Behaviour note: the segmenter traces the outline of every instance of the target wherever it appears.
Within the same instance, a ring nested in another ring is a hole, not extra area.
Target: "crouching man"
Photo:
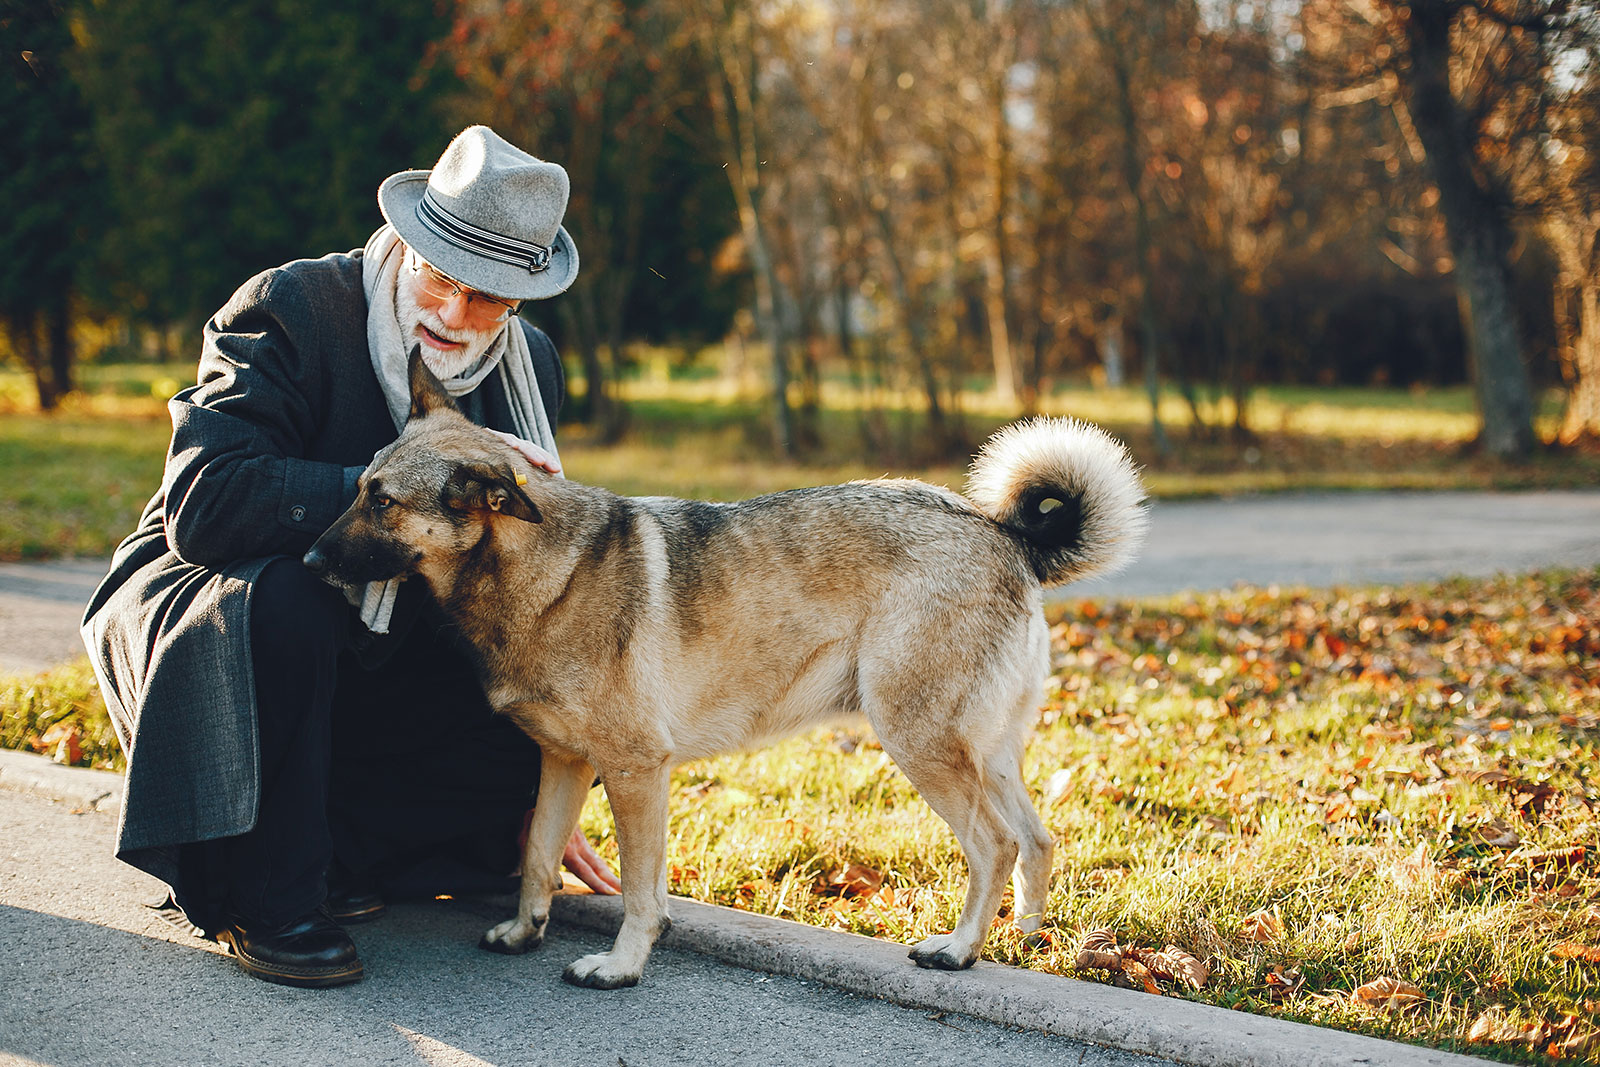
[[[397,896],[510,891],[518,857],[518,837],[539,781],[538,747],[511,723],[492,716],[468,661],[417,583],[387,583],[341,593],[310,576],[300,557],[355,497],[356,480],[374,454],[394,440],[408,413],[407,356],[413,345],[473,419],[508,436],[538,465],[559,471],[553,428],[565,392],[561,364],[547,335],[518,317],[522,304],[567,290],[578,272],[578,253],[561,223],[568,199],[568,175],[479,126],[460,133],[432,169],[392,174],[377,192],[385,222],[361,249],[286,264],[248,280],[205,326],[197,383],[171,399],[173,435],[161,485],[86,609],[82,632],[129,764],[116,854],[171,886],[169,906],[230,947],[244,971],[268,981],[326,987],[358,980],[364,966],[343,924],[376,917]],[[615,892],[618,880],[580,834],[567,848],[567,865],[598,892]]]

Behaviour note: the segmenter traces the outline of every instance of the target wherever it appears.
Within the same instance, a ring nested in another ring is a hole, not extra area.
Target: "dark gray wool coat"
[[[161,485],[87,607],[82,633],[129,765],[116,847],[119,857],[173,884],[178,845],[246,833],[255,823],[260,785],[249,627],[252,583],[274,557],[298,558],[354,499],[356,479],[374,453],[397,437],[368,356],[360,250],[287,264],[254,277],[206,324],[197,383],[169,401],[173,435]],[[516,319],[528,336],[535,372],[552,426],[565,392],[555,348],[543,333]],[[513,423],[496,374],[462,402],[477,421],[507,431]],[[388,645],[401,637],[423,592],[407,582]]]

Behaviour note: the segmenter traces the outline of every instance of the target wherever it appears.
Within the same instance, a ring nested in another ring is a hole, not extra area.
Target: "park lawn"
[[[1046,946],[1028,947],[1010,925],[994,930],[987,959],[1097,981],[1111,975],[1075,968],[1086,935],[1101,930],[1125,950],[1177,948],[1201,961],[1210,976],[1198,991],[1143,976],[1160,993],[1518,1062],[1600,1061],[1600,836],[1600,571],[1326,594],[1262,591],[1118,604],[1086,600],[1052,608],[1055,671],[1024,771],[1058,848]],[[955,841],[868,734],[839,729],[685,767],[675,775],[670,833],[671,891],[700,900],[909,943],[953,926],[966,877]],[[598,838],[610,835],[609,813],[598,790],[585,810],[585,827]],[[1389,1010],[1363,1003],[1386,978],[1397,982]]]
[[[1600,483],[1600,455],[1547,451],[1515,464],[1492,462],[1466,449],[1476,430],[1470,391],[1464,388],[1423,390],[1278,387],[1258,389],[1251,409],[1255,438],[1238,442],[1193,427],[1187,405],[1173,392],[1162,397],[1162,417],[1179,450],[1170,460],[1158,456],[1148,425],[1148,401],[1140,390],[1083,387],[1062,388],[1040,403],[1042,414],[1079,417],[1101,424],[1127,443],[1154,497],[1171,498],[1309,489],[1506,489],[1590,487]],[[752,391],[720,378],[685,381],[659,377],[629,381],[622,390],[630,412],[629,431],[618,444],[601,445],[583,425],[562,428],[562,456],[570,476],[629,494],[735,499],[761,492],[862,478],[907,475],[958,488],[964,483],[966,456],[938,457],[926,453],[926,421],[917,397],[903,393],[864,394],[841,383],[824,383],[812,460],[791,464],[774,464],[765,404]],[[961,417],[969,452],[1010,418],[989,396],[968,394]],[[1554,392],[1545,397],[1539,428],[1547,436],[1553,433],[1561,402]],[[867,426],[877,447],[866,449]]]
[[[1078,387],[1058,389],[1040,405],[1046,414],[1079,416],[1102,424],[1127,442],[1154,496],[1163,498],[1304,489],[1512,489],[1600,485],[1600,454],[1547,451],[1515,465],[1492,462],[1463,450],[1474,431],[1471,396],[1465,388],[1425,390],[1277,387],[1258,390],[1251,411],[1257,437],[1240,443],[1192,428],[1185,403],[1173,393],[1163,398],[1163,418],[1181,449],[1171,460],[1158,457],[1147,424],[1146,398],[1139,390]],[[889,475],[918,477],[957,488],[963,484],[966,456],[1008,417],[985,393],[968,394],[960,418],[967,444],[953,455],[930,455],[919,399],[906,393],[866,393],[840,382],[824,382],[810,459],[797,463],[775,463],[760,390],[719,378],[674,378],[664,372],[628,380],[621,388],[630,416],[622,441],[604,445],[583,425],[564,425],[559,432],[568,475],[631,495],[671,495],[728,500],[779,490]],[[106,364],[82,368],[83,387],[50,416],[33,410],[24,378],[12,371],[0,375],[0,560],[107,555],[131,528],[157,485],[170,429],[164,402],[193,371],[169,364]],[[1559,409],[1559,397],[1547,396],[1540,424],[1548,434]]]
[[[0,414],[0,467],[5,473],[0,485],[0,560],[109,555],[117,543],[134,528],[140,511],[159,485],[170,428],[168,421],[138,414],[109,416],[69,411],[48,416],[30,413]]]
[[[1198,990],[1139,974],[1131,962],[1119,976],[1160,993],[1528,1064],[1563,1058],[1600,1064],[1600,854],[1600,569],[1370,591],[1305,592],[1257,590],[1134,602],[1075,601],[1051,607],[1054,670],[1024,772],[1058,849],[1045,945],[1028,947],[1008,924],[993,931],[987,959],[1100,981],[1111,975],[1074,967],[1085,935],[1103,929],[1126,955],[1176,946],[1210,972]],[[671,891],[706,901],[909,943],[952,926],[966,874],[954,841],[865,730],[836,728],[759,751],[689,764],[674,774],[669,850]],[[119,767],[120,755],[83,662],[46,675],[0,681],[0,742],[90,765]],[[615,860],[609,812],[598,789],[584,811],[584,826]],[[1401,984],[1386,1010],[1351,998],[1387,978]]]

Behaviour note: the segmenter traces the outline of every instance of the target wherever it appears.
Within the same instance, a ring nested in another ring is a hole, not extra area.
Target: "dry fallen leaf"
[[[1356,812],[1355,806],[1348,794],[1340,792],[1328,798],[1324,810],[1324,821],[1329,824],[1337,823],[1353,816]]]
[[[857,863],[847,863],[844,867],[831,870],[818,880],[814,888],[820,893],[835,893],[845,896],[869,896],[876,893],[884,883],[885,875],[880,871]]]
[[[1407,857],[1391,862],[1385,870],[1396,886],[1401,889],[1437,889],[1457,877],[1456,873],[1439,867],[1433,860],[1426,843],[1420,843]]]
[[[1506,848],[1515,848],[1521,844],[1521,837],[1511,826],[1500,819],[1496,818],[1485,823],[1477,829],[1477,834],[1482,842],[1493,847]]]
[[[1470,781],[1478,784],[1491,785],[1499,785],[1507,783],[1513,780],[1513,776],[1500,768],[1485,768],[1466,772],[1464,776]]]
[[[1274,967],[1266,976],[1265,980],[1270,998],[1278,1000],[1287,1000],[1301,992],[1305,979],[1300,971],[1294,969]]]
[[[1122,970],[1124,965],[1123,957],[1116,943],[1114,935],[1107,929],[1097,929],[1086,934],[1080,945],[1075,964],[1076,970],[1101,969],[1117,972]]]
[[[1585,862],[1587,854],[1586,846],[1579,845],[1569,848],[1552,850],[1514,853],[1507,858],[1507,862],[1530,868],[1562,868],[1581,865]]]
[[[1213,788],[1231,796],[1236,796],[1248,791],[1249,783],[1241,767],[1235,763],[1226,774],[1213,783]]]
[[[1420,989],[1409,982],[1385,976],[1359,986],[1351,994],[1351,1001],[1369,1008],[1385,1010],[1403,1009],[1423,1001],[1423,995]]]
[[[1546,1047],[1546,1054],[1556,1058],[1564,1058],[1568,1056],[1581,1056],[1600,1046],[1600,1032],[1593,1028],[1584,1028],[1576,1025],[1577,1017],[1569,1016],[1565,1022],[1571,1026],[1572,1032],[1558,1040],[1549,1042]],[[1568,1026],[1563,1026],[1560,1030],[1565,1030]]]
[[[1498,1007],[1490,1007],[1479,1014],[1472,1024],[1467,1035],[1467,1041],[1475,1043],[1505,1042],[1521,1040],[1525,1033]]]
[[[1568,942],[1556,945],[1549,951],[1552,957],[1558,959],[1572,959],[1592,963],[1600,963],[1600,946],[1580,944]]]
[[[41,753],[50,752],[53,762],[75,766],[82,758],[82,731],[75,722],[57,722],[51,726],[38,738],[29,742],[36,751]]]
[[[1284,926],[1282,920],[1272,911],[1259,911],[1243,918],[1240,929],[1240,937],[1245,940],[1260,943],[1277,941],[1284,936]]]
[[[1126,958],[1123,962],[1123,969],[1113,974],[1113,984],[1123,988],[1141,990],[1151,994],[1160,995],[1160,990],[1148,968],[1136,960]]]
[[[1179,982],[1196,991],[1202,988],[1209,979],[1209,969],[1192,955],[1176,946],[1168,945],[1161,952],[1145,955],[1142,960],[1155,976],[1164,980]]]

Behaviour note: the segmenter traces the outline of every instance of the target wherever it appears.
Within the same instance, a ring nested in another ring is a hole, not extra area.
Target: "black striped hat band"
[[[540,273],[548,268],[552,252],[551,248],[487,231],[462,221],[439,205],[431,196],[431,190],[425,189],[416,209],[417,218],[429,231],[454,246],[480,256],[527,269],[529,273]]]

